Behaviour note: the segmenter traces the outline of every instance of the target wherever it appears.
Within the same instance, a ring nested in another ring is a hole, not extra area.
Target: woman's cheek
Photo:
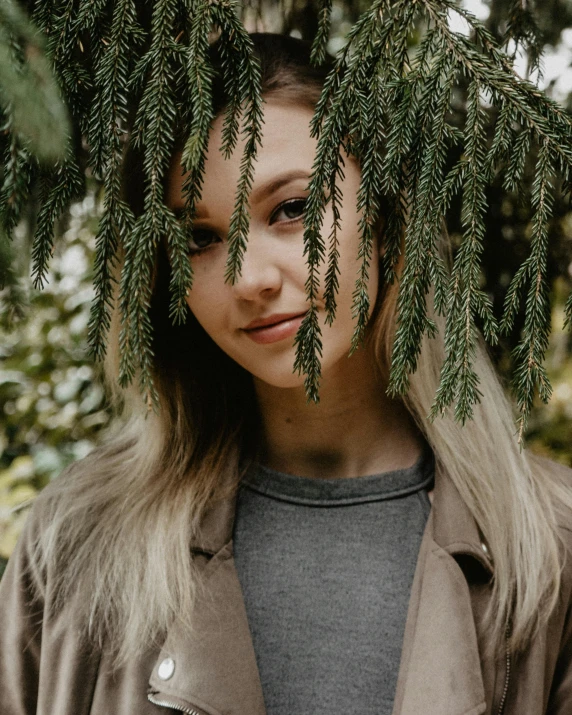
[[[199,323],[210,336],[214,338],[217,331],[217,325],[220,321],[219,312],[219,302],[216,298],[216,291],[211,292],[208,288],[208,282],[201,280],[199,276],[196,276],[193,286],[187,295],[186,302],[191,312]]]

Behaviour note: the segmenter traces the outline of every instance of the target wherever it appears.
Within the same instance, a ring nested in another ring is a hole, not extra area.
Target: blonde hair
[[[491,598],[484,616],[490,637],[486,645],[489,656],[501,654],[506,647],[515,653],[527,647],[541,623],[547,619],[558,602],[564,551],[559,531],[559,519],[569,517],[572,506],[572,496],[563,467],[537,457],[520,448],[513,412],[480,334],[475,357],[475,368],[479,378],[482,397],[474,412],[474,418],[462,425],[449,416],[428,419],[440,379],[440,371],[445,355],[443,337],[444,319],[435,313],[429,300],[428,314],[440,329],[436,339],[424,336],[417,368],[410,378],[410,388],[402,400],[435,454],[437,480],[442,473],[451,479],[476,522],[488,547],[494,566]],[[385,295],[381,314],[374,329],[380,363],[385,368],[390,363],[396,317],[398,287],[395,283]]]
[[[175,618],[192,630],[191,612],[200,577],[188,547],[199,532],[202,516],[216,501],[233,493],[248,462],[256,457],[257,413],[250,377],[216,347],[192,317],[186,326],[172,326],[168,316],[168,263],[163,249],[159,247],[151,312],[155,331],[156,383],[162,408],[159,413],[149,412],[135,385],[121,391],[117,386],[120,319],[115,311],[109,336],[105,369],[118,417],[104,444],[52,482],[40,497],[51,515],[37,545],[38,558],[54,577],[53,586],[62,606],[72,600],[89,637],[99,647],[108,647],[119,666],[162,638]],[[417,368],[403,401],[435,453],[437,476],[446,473],[454,483],[488,543],[495,567],[490,605],[485,616],[489,626],[491,653],[504,650],[507,623],[511,623],[510,647],[515,651],[524,648],[557,603],[562,562],[555,505],[572,510],[572,497],[555,470],[535,465],[517,443],[511,408],[482,344],[475,359],[483,396],[473,419],[463,426],[449,418],[427,419],[438,384],[444,351],[442,338],[424,339]],[[395,327],[398,284],[387,286],[370,331],[380,365],[387,369]],[[295,78],[283,84],[294,102],[293,82],[300,82],[300,76],[290,73]]]

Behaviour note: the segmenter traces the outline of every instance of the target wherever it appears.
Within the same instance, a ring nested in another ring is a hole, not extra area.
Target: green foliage
[[[569,285],[561,278],[555,281],[552,292],[553,305],[551,315],[553,328],[548,343],[546,369],[554,389],[549,403],[545,404],[537,396],[532,407],[526,435],[526,444],[534,451],[569,466],[572,465],[572,360],[570,356],[570,334],[562,332],[561,328],[564,321],[564,305]]]
[[[323,187],[335,171],[331,158],[339,143],[363,160],[359,147],[379,146],[385,154],[384,170],[375,178],[389,187],[395,198],[405,196],[409,203],[405,234],[405,261],[398,299],[399,316],[392,361],[390,390],[398,395],[408,388],[408,375],[415,369],[422,334],[434,335],[435,327],[426,314],[426,298],[433,285],[437,310],[446,316],[446,356],[432,414],[441,413],[454,404],[456,419],[469,419],[479,396],[477,376],[473,368],[477,319],[482,323],[484,335],[494,345],[499,335],[490,299],[480,287],[480,266],[485,236],[486,188],[500,171],[505,173],[508,189],[516,188],[533,141],[538,150],[532,193],[533,219],[530,255],[509,291],[502,327],[506,333],[513,328],[519,288],[527,287],[524,330],[514,355],[521,438],[536,389],[545,401],[551,390],[542,362],[547,345],[549,322],[546,275],[547,227],[551,212],[554,175],[569,177],[572,169],[572,123],[567,114],[531,84],[516,76],[508,59],[482,24],[453,2],[427,0],[419,3],[375,1],[350,32],[344,52],[339,56],[333,74],[344,79],[324,90],[330,102],[319,105],[314,122],[315,133],[323,132],[318,147],[306,221],[306,236],[311,278],[326,254],[320,234]],[[457,192],[461,194],[463,237],[449,278],[436,251],[448,205]],[[314,357],[304,346],[314,341],[317,351],[314,286],[310,280],[308,295],[311,309],[301,330],[299,366],[309,375],[315,374]],[[461,132],[450,120],[452,92],[462,85],[468,86],[466,119]],[[406,41],[421,14],[426,35],[412,57],[407,53]],[[472,30],[473,40],[452,31],[446,13],[461,14]],[[380,87],[372,106],[384,108],[380,117],[363,111],[363,103],[353,101],[354,96],[371,95]],[[366,297],[357,290],[357,315],[367,314],[368,306]],[[446,167],[449,147],[458,156],[452,167]],[[362,191],[366,191],[372,175],[362,172]],[[363,273],[367,275],[368,251],[362,249]],[[364,329],[358,316],[355,338]],[[393,259],[397,256],[395,233],[392,237]],[[494,111],[485,112],[483,97]],[[314,397],[313,382],[307,386]],[[367,234],[362,225],[362,241]]]
[[[0,132],[6,135],[0,186],[0,288],[5,291],[6,310],[12,315],[22,313],[23,298],[14,266],[16,262],[10,236],[21,216],[29,196],[32,177],[40,162],[49,162],[63,157],[66,148],[69,132],[69,122],[50,66],[44,52],[44,40],[29,21],[22,9],[14,0],[4,0],[0,5]]]
[[[97,442],[99,433],[109,420],[109,413],[103,406],[103,391],[95,369],[88,357],[86,334],[90,303],[93,297],[92,268],[96,231],[101,208],[96,206],[91,192],[83,202],[73,206],[69,225],[58,244],[43,291],[33,290],[27,298],[26,314],[12,323],[8,331],[4,302],[0,300],[0,412],[3,416],[0,438],[0,558],[9,556],[28,513],[28,507],[41,489],[70,462],[87,454]],[[20,230],[14,239],[19,249],[25,237]]]
[[[365,288],[382,194],[390,210],[385,219],[385,276],[394,280],[404,235],[404,265],[399,288],[397,328],[389,389],[396,395],[407,391],[409,374],[415,369],[422,335],[436,331],[425,306],[432,288],[437,311],[446,317],[446,356],[432,415],[452,409],[458,420],[469,419],[480,392],[473,363],[477,324],[491,344],[515,329],[524,304],[524,319],[513,357],[521,436],[536,392],[547,400],[551,389],[543,364],[550,328],[547,263],[549,224],[558,192],[570,192],[572,175],[571,117],[530,82],[515,75],[508,43],[526,46],[532,67],[538,65],[539,34],[532,16],[517,3],[509,3],[503,35],[496,35],[452,0],[375,0],[354,20],[326,85],[311,126],[318,143],[307,203],[304,240],[309,269],[307,284],[308,312],[298,333],[295,369],[305,374],[308,397],[317,401],[320,375],[321,339],[317,305],[320,267],[326,262],[325,304],[328,322],[335,318],[338,266],[339,193],[336,182],[343,170],[341,149],[359,159],[363,170],[359,194],[361,267],[354,290],[354,351],[362,339],[370,308]],[[193,281],[185,247],[201,188],[211,111],[212,72],[207,48],[214,32],[221,35],[223,71],[229,100],[224,119],[224,153],[231,153],[241,131],[245,144],[230,231],[227,281],[238,277],[248,235],[248,200],[261,133],[262,105],[259,93],[259,71],[235,1],[155,0],[151,3],[66,0],[36,0],[33,17],[47,37],[47,47],[74,120],[74,149],[53,170],[41,172],[41,202],[33,249],[35,284],[42,285],[46,274],[56,220],[85,189],[83,162],[104,186],[104,212],[97,234],[94,282],[96,294],[89,323],[89,338],[95,357],[102,358],[109,325],[114,268],[120,248],[124,253],[119,295],[122,318],[120,380],[123,386],[136,379],[150,405],[157,401],[151,378],[150,278],[158,242],[166,237],[173,269],[171,313],[173,320],[185,320],[184,298]],[[483,288],[481,268],[486,244],[489,188],[503,179],[506,191],[519,191],[532,160],[530,251],[512,280],[499,330],[490,297]],[[164,182],[180,127],[185,128],[181,163],[187,172],[185,221],[179,223],[164,202]],[[137,147],[144,160],[143,212],[136,218],[121,197],[120,168],[126,145]],[[450,274],[437,253],[443,224],[460,201],[460,240]],[[316,15],[313,59],[322,62],[337,7],[329,0],[320,1]],[[470,37],[451,30],[450,16],[459,14],[469,26]],[[335,218],[327,239],[322,236],[324,211],[329,201]],[[455,96],[467,96],[466,113],[455,111]],[[566,313],[572,320],[572,300]],[[24,157],[22,167],[33,165]]]
[[[59,159],[64,153],[67,143],[69,126],[66,111],[63,105],[49,64],[44,53],[44,40],[28,20],[21,7],[12,0],[4,0],[0,5],[0,104],[5,114],[3,130],[10,129],[13,134],[8,162],[14,163],[23,160],[28,152],[43,160]],[[7,176],[14,179],[9,170]]]

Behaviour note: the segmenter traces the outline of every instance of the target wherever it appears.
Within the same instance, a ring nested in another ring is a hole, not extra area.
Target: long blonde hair
[[[118,666],[159,640],[175,618],[192,628],[190,615],[200,576],[188,550],[191,540],[197,535],[202,515],[217,500],[232,493],[249,461],[256,457],[257,409],[250,376],[218,349],[191,315],[186,325],[173,326],[168,316],[169,265],[163,247],[158,248],[151,315],[154,328],[155,378],[161,406],[159,413],[149,412],[135,385],[123,390],[117,387],[119,319],[116,310],[109,336],[105,371],[118,417],[103,444],[52,482],[40,497],[51,517],[37,544],[37,557],[53,576],[53,587],[62,606],[73,601],[89,638],[99,647],[109,647]],[[562,564],[555,504],[572,511],[572,495],[552,469],[536,467],[517,443],[511,408],[482,344],[475,359],[483,396],[473,419],[463,426],[449,418],[427,419],[438,384],[444,352],[442,337],[424,340],[417,367],[404,402],[435,454],[438,477],[445,472],[454,483],[488,543],[495,566],[488,620],[491,653],[503,651],[507,622],[512,622],[510,646],[515,650],[524,648],[557,602]],[[314,105],[319,95],[323,78],[309,63],[308,47],[294,39],[259,36],[254,37],[263,72],[263,92]],[[388,365],[395,325],[398,283],[384,287],[383,300],[370,328],[379,364]]]

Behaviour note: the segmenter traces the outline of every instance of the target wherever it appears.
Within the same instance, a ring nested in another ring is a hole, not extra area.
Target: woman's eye
[[[293,221],[302,217],[304,213],[306,203],[306,199],[294,199],[283,203],[275,210],[271,217],[270,223],[272,224],[278,221]]]
[[[190,254],[200,253],[214,244],[221,241],[218,235],[212,231],[205,229],[194,229],[188,243],[188,249]]]

